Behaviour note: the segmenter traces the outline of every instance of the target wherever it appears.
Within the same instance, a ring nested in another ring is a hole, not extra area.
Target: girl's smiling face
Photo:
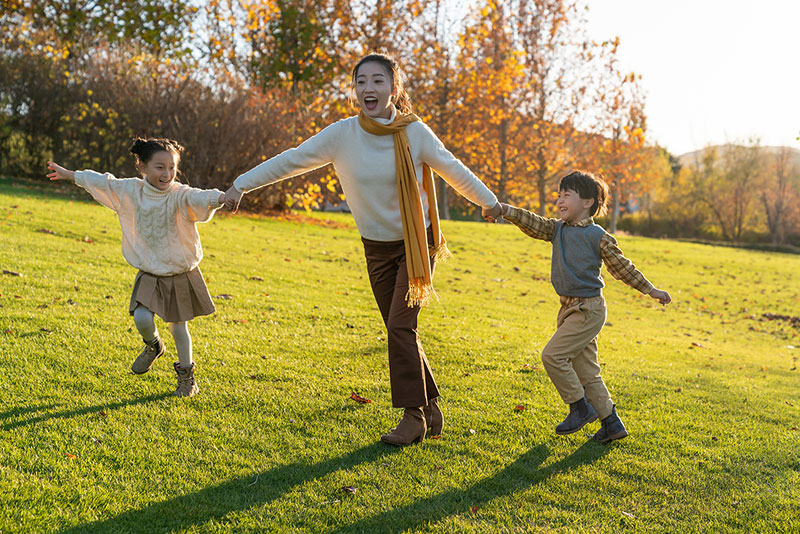
[[[394,92],[393,81],[391,75],[380,63],[373,61],[368,61],[359,66],[355,81],[357,99],[362,110],[371,118],[382,118],[389,119],[392,115],[392,105],[391,98]]]
[[[172,184],[177,176],[179,157],[175,152],[162,150],[154,153],[150,159],[145,163],[139,163],[139,170],[149,184],[158,189],[163,191],[168,189]]]

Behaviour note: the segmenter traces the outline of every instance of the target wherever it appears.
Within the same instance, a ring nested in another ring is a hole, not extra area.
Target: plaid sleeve
[[[600,242],[601,257],[608,271],[612,276],[644,294],[649,294],[654,287],[635,266],[632,261],[626,258],[619,247],[615,238],[606,232]]]
[[[543,217],[527,210],[508,205],[507,213],[502,217],[520,228],[520,230],[531,237],[547,241],[552,241],[555,227],[555,220]]]

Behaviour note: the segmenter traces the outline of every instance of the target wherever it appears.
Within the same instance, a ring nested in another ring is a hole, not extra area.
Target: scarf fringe
[[[447,244],[441,244],[432,251],[431,256],[435,262],[444,262],[453,256],[446,245]]]
[[[433,284],[425,284],[422,278],[409,282],[409,288],[406,294],[405,298],[408,307],[426,307],[432,299],[439,301],[438,295],[432,285]]]

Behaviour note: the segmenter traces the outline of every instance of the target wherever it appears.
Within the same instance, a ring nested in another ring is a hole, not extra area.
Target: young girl
[[[442,432],[443,416],[438,404],[439,392],[417,331],[417,321],[420,310],[434,294],[431,282],[436,259],[448,253],[440,229],[431,168],[435,170],[462,195],[482,208],[485,216],[500,217],[501,211],[497,198],[484,183],[446,149],[434,133],[411,112],[410,100],[403,88],[400,72],[392,59],[379,53],[362,57],[352,72],[352,84],[361,113],[332,124],[298,146],[273,157],[237,178],[226,194],[227,207],[235,211],[243,194],[258,188],[333,163],[364,245],[367,268],[373,293],[387,330],[388,359],[393,406],[404,409],[403,417],[395,428],[381,436],[381,440],[392,445],[404,445],[421,441],[429,430],[434,437]]]
[[[129,310],[146,346],[132,364],[132,373],[143,374],[150,370],[155,360],[166,352],[154,321],[154,313],[168,323],[175,342],[179,361],[173,364],[177,377],[177,388],[174,394],[179,397],[190,397],[200,391],[194,376],[195,366],[192,356],[192,344],[186,323],[192,318],[213,313],[215,309],[198,265],[203,255],[196,222],[208,222],[224,201],[224,194],[218,190],[201,190],[175,182],[182,146],[173,140],[154,138],[135,138],[130,148],[143,179],[134,178],[118,179],[109,173],[102,174],[89,170],[71,171],[53,162],[48,163],[50,180],[69,180],[86,189],[99,202],[117,213],[123,234],[122,251],[124,258],[139,271],[135,279]]]

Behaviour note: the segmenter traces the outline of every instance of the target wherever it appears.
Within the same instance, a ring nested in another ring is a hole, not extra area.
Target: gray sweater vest
[[[600,244],[605,231],[602,227],[593,223],[583,227],[566,225],[563,221],[557,221],[552,242],[553,247],[551,265],[551,282],[557,294],[561,296],[582,297],[592,297],[601,295],[604,283],[600,274],[602,263]]]

